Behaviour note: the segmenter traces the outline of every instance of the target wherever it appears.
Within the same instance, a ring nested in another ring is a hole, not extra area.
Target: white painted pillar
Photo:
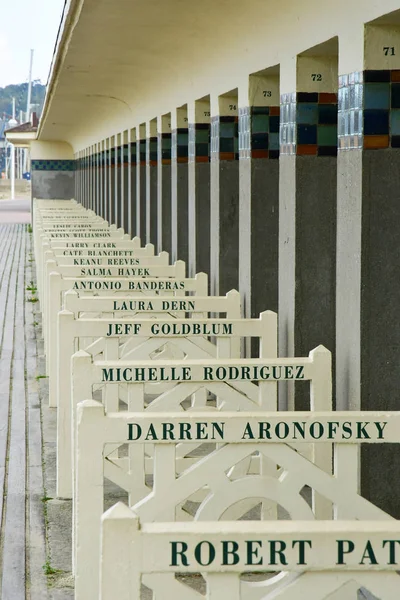
[[[139,523],[139,519],[131,509],[120,501],[103,514],[101,522],[100,595],[100,600],[132,600],[140,598],[141,576],[139,565],[141,561],[141,553]],[[118,556],[118,568],[116,568],[116,556]]]

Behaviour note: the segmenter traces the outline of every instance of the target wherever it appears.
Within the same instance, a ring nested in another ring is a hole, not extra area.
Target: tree
[[[27,82],[19,84],[11,84],[3,88],[0,87],[0,118],[8,120],[12,117],[12,98],[15,97],[16,105],[16,117],[18,118],[21,109],[25,114],[27,106],[28,84]],[[46,85],[41,84],[40,80],[34,80],[32,83],[31,100],[31,104],[36,106],[36,111],[39,117],[43,107]]]

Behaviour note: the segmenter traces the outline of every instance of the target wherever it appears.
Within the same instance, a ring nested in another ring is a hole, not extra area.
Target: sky
[[[4,87],[9,84],[18,84],[28,81],[29,73],[30,49],[34,49],[33,69],[32,80],[39,79],[45,84],[47,80],[58,30],[64,5],[64,0],[0,0],[0,87]]]

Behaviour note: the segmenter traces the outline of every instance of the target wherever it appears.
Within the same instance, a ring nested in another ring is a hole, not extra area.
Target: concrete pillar
[[[137,234],[140,236],[142,245],[146,244],[146,204],[147,200],[146,195],[146,125],[142,124],[139,128],[138,149],[138,194],[138,219],[137,223],[139,228]]]
[[[83,151],[79,151],[80,160],[80,202],[83,206],[84,196],[84,160]]]
[[[279,218],[279,103],[279,72],[276,67],[252,76],[239,87],[239,168],[240,218],[239,241],[239,269],[240,289],[245,317],[256,318],[264,309],[278,311],[278,240]]]
[[[92,208],[91,207],[92,179],[92,163],[91,148],[92,147],[88,146],[86,151],[87,153],[87,191],[86,204],[88,209]]]
[[[108,138],[108,161],[109,165],[108,180],[108,197],[109,201],[108,206],[108,220],[110,224],[115,224],[114,213],[115,191],[115,177],[114,160],[114,156],[115,152],[113,146],[112,138]]]
[[[94,211],[95,209],[96,214],[99,214],[100,203],[99,190],[99,157],[100,159],[99,150],[99,145],[97,142],[95,145],[95,167],[94,165],[95,171],[95,206]]]
[[[131,175],[130,170],[130,157],[129,134],[128,129],[121,134],[121,153],[122,171],[121,175],[122,197],[122,226],[127,233],[130,229],[129,211],[130,197],[130,179]]]
[[[136,129],[131,129],[130,132],[130,192],[129,215],[129,221],[130,227],[129,232],[132,237],[136,236],[137,224],[137,213],[136,209],[137,197],[137,152],[136,133]]]
[[[86,159],[86,149],[82,150],[82,164],[83,168],[82,181],[82,204],[85,208],[86,206],[86,172],[87,168]]]
[[[78,202],[78,168],[77,157],[77,153],[74,153],[74,172],[75,170],[74,177],[74,197]]]
[[[157,241],[157,192],[157,167],[158,153],[157,130],[157,119],[154,119],[147,123],[146,148],[146,242],[154,244],[156,247]]]
[[[91,193],[92,189],[91,182],[92,171],[91,166],[91,150],[89,145],[86,150],[87,169],[86,170],[86,208],[90,209],[91,207]]]
[[[91,209],[95,211],[96,209],[96,153],[96,146],[92,144],[91,149],[91,192],[90,196],[91,204]]]
[[[92,144],[89,148],[89,160],[90,164],[89,181],[89,205],[90,209],[94,210],[94,205],[95,183],[95,168],[94,170],[95,160],[94,147]]]
[[[118,204],[119,206],[118,210],[119,214],[118,216],[119,218],[117,223],[119,227],[123,227],[124,215],[124,205],[125,201],[124,196],[125,191],[124,188],[124,140],[123,133],[120,133],[119,138],[118,156],[119,172],[118,183],[119,181],[119,200]]]
[[[171,209],[172,261],[181,260],[188,262],[188,125],[187,106],[185,105],[171,113],[171,126],[172,130],[171,145]]]
[[[93,146],[88,146],[88,162],[89,166],[88,175],[88,205],[89,209],[93,209],[93,195],[94,187],[93,183],[94,173],[94,159]]]
[[[104,193],[103,191],[104,199],[104,217],[106,221],[109,221],[109,179],[108,156],[108,142],[106,138],[103,142],[103,173]]]
[[[85,148],[85,160],[86,164],[85,173],[85,207],[89,209],[89,204],[90,182],[90,155],[89,148]]]
[[[114,184],[114,223],[120,228],[121,214],[121,172],[120,147],[119,134],[116,134],[113,139],[114,139],[114,178],[113,182]]]
[[[79,203],[80,201],[80,155],[78,151],[74,156],[75,160],[75,198]]]
[[[95,181],[96,185],[95,198],[95,210],[97,215],[100,214],[100,157],[100,151],[99,153],[100,144],[96,142],[95,146],[95,161],[94,165],[95,173]]]
[[[398,308],[400,301],[400,287],[398,283],[400,232],[399,176],[400,172],[400,29],[373,23],[365,26],[365,36],[362,28],[340,39],[339,90],[338,206],[337,305],[337,404],[339,409],[366,410],[399,410],[399,398],[400,326],[398,316]],[[375,447],[363,447],[361,454],[361,491],[363,495],[396,518],[400,518],[399,496],[400,484],[397,474],[397,466],[400,460],[400,447],[383,444]]]
[[[217,295],[223,295],[231,289],[238,289],[239,237],[239,172],[238,149],[238,104],[237,89],[219,97],[211,96],[211,177],[210,181],[211,209],[210,219],[211,223],[211,293]]]
[[[281,115],[279,241],[279,347],[282,356],[303,356],[320,343],[335,353],[336,218],[337,136],[337,41],[335,40],[309,50],[281,67]],[[296,399],[290,387],[288,398],[280,397],[284,407],[309,410],[309,388],[296,386]]]
[[[89,209],[89,192],[90,188],[89,184],[90,180],[90,153],[89,148],[88,146],[85,150],[86,167],[85,172],[85,207]]]
[[[188,240],[189,276],[193,277],[198,272],[210,273],[210,131],[211,125],[210,110],[210,99],[208,97],[188,105],[189,133],[189,143],[188,186],[189,196],[188,219]]]
[[[81,204],[84,206],[85,178],[85,173],[84,175],[85,167],[85,157],[84,152],[82,149],[80,152],[81,172]]]
[[[89,209],[89,190],[90,170],[89,150],[87,147],[85,150],[85,207]]]
[[[104,156],[103,141],[100,141],[99,146],[98,144],[99,150],[99,215],[104,219]]]
[[[95,146],[96,146],[96,212],[99,216],[100,215],[101,205],[101,200],[100,191],[101,187],[100,180],[100,170],[101,150],[100,152],[101,147],[100,142],[97,142]]]
[[[100,196],[101,216],[105,219],[105,204],[106,200],[105,193],[105,142],[103,139],[100,143]]]
[[[83,149],[80,153],[81,159],[80,158],[81,164],[81,201],[82,205],[84,205],[85,197],[85,156]]]
[[[78,169],[77,190],[77,199],[80,204],[82,201],[82,166],[81,153],[79,150],[76,155],[77,158],[76,163],[76,168]],[[32,168],[32,158],[31,160],[31,170]]]
[[[157,252],[166,251],[171,254],[172,248],[172,244],[171,227],[172,223],[171,208],[171,113],[158,118],[158,157],[157,206],[158,217],[157,222]]]

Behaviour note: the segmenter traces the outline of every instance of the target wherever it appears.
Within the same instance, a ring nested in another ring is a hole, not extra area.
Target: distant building
[[[18,125],[17,121],[13,120],[6,122],[4,129],[4,134],[7,138],[9,143],[13,144],[17,150],[20,149],[29,149],[32,141],[36,139],[38,124],[38,119],[36,113],[32,113],[30,121]],[[30,170],[30,161],[29,152],[24,161],[18,162],[18,158],[16,156],[16,176],[22,178],[22,177],[26,178],[23,173]],[[6,149],[4,149],[4,156],[6,156]],[[18,172],[18,163],[20,167]]]

